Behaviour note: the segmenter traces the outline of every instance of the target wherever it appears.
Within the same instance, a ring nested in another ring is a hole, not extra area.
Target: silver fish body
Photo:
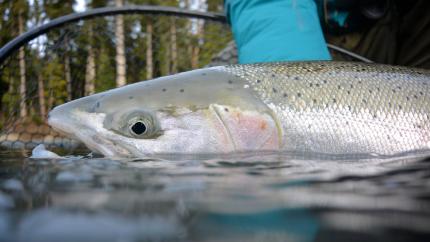
[[[429,121],[430,109],[430,72],[426,70],[421,70],[385,65],[338,62],[300,62],[296,63],[287,63],[240,65],[226,67],[226,71],[245,79],[256,94],[273,112],[282,126],[282,149],[301,151],[308,151],[328,153],[364,153],[391,154],[413,150],[428,149],[430,144],[430,125]]]
[[[430,111],[430,71],[385,65],[345,62],[287,62],[224,66],[197,70],[134,84],[87,97],[62,105],[51,112],[49,122],[55,128],[81,140],[94,150],[109,156],[138,156],[150,153],[204,153],[255,150],[282,150],[339,154],[363,153],[390,154],[430,148],[430,135],[429,117]],[[157,131],[142,137],[130,134],[130,128],[137,119],[149,120],[147,126],[153,125]]]

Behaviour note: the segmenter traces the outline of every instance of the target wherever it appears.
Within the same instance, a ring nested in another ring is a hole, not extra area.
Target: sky
[[[75,5],[73,6],[75,11],[77,12],[81,12],[85,11],[85,0],[77,0]]]

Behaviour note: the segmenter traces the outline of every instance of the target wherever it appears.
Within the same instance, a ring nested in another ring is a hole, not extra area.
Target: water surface
[[[169,156],[131,160],[115,160],[103,158],[74,157],[58,160],[35,160],[24,158],[23,154],[9,151],[0,151],[0,241],[327,241],[430,241],[430,161],[425,159],[426,154],[405,154],[400,157],[332,157],[321,155],[304,156],[299,154],[243,154],[231,156]]]

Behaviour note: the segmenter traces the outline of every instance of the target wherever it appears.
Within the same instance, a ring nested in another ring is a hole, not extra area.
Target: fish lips
[[[58,106],[49,113],[48,119],[48,123],[55,131],[82,142],[91,150],[96,153],[103,154],[104,156],[115,157],[124,157],[132,155],[129,151],[115,144],[108,139],[101,137],[104,128],[102,127],[105,114],[101,113],[87,112],[91,109],[90,105],[81,105],[89,102],[83,98],[80,103],[78,100]],[[92,119],[87,118],[92,116]]]
[[[49,125],[53,126],[53,129],[74,139],[78,140],[82,142],[92,151],[99,154],[110,157],[121,157],[128,156],[129,152],[116,145],[107,139],[100,138],[100,134],[95,130],[88,126],[84,124],[73,121],[71,115],[68,115],[66,120],[62,117],[51,115],[48,120]]]

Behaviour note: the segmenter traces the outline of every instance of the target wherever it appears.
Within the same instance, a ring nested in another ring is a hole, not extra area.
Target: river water
[[[168,155],[152,158],[120,160],[86,157],[72,157],[56,160],[34,160],[25,158],[26,154],[2,150],[0,154],[0,241],[116,241],[120,242],[135,241],[323,241],[430,241],[430,160],[425,159],[430,153],[405,154],[395,157],[305,155],[288,153],[260,153],[212,156],[190,156]]]

